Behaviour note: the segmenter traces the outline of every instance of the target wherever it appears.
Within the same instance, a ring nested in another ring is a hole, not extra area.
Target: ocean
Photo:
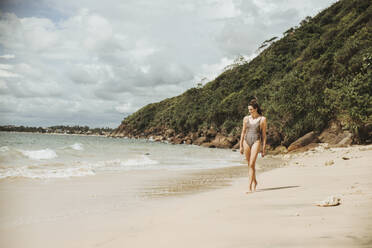
[[[107,173],[120,173],[128,171],[151,170],[180,170],[187,171],[201,169],[210,169],[244,165],[244,158],[239,152],[235,152],[229,149],[211,149],[198,146],[181,144],[177,145],[157,142],[141,139],[111,138],[102,136],[92,136],[53,134],[25,133],[13,132],[0,132],[0,180],[12,178],[21,178],[44,179],[79,177],[87,177]]]

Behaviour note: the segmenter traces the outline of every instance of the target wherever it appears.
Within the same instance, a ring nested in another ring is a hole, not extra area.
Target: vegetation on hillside
[[[274,146],[281,144],[287,146],[296,139],[310,131],[322,131],[331,120],[339,120],[343,127],[353,132],[360,142],[364,142],[372,129],[372,2],[363,0],[341,0],[324,10],[313,18],[307,17],[299,25],[286,31],[281,39],[271,39],[264,42],[271,44],[261,54],[251,61],[230,67],[214,80],[204,85],[189,89],[181,95],[148,105],[124,119],[122,125],[126,131],[137,134],[154,127],[174,129],[178,133],[188,133],[212,127],[226,135],[239,136],[243,117],[247,114],[247,104],[253,97],[257,97],[268,120],[269,143]]]

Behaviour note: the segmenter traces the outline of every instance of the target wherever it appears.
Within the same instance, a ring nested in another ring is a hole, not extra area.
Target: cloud
[[[0,104],[0,124],[48,125],[53,124],[86,124],[94,126],[117,126],[124,117],[147,104],[180,94],[205,78],[212,80],[240,54],[249,59],[257,55],[257,49],[263,41],[274,36],[279,36],[290,27],[296,25],[307,15],[314,15],[334,1],[301,1],[289,0],[282,2],[271,0],[195,0],[186,1],[176,0],[145,1],[129,0],[124,2],[91,0],[57,0],[37,0],[31,1],[2,1],[0,17],[0,93],[2,97]]]
[[[1,54],[0,59],[2,58],[3,59],[11,59],[15,58],[15,55],[13,54],[4,54],[6,55],[2,55]]]

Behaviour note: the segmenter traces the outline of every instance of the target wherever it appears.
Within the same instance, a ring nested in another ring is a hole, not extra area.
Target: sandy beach
[[[244,166],[219,172],[232,179],[220,180],[207,190],[187,190],[188,194],[182,194],[184,187],[175,187],[179,185],[184,185],[185,179],[176,175],[177,171],[159,171],[154,184],[158,183],[162,191],[155,191],[153,195],[146,193],[135,201],[127,202],[123,195],[130,195],[131,190],[137,187],[136,181],[127,176],[125,181],[120,174],[100,175],[89,177],[59,180],[47,182],[28,180],[1,180],[0,185],[0,246],[8,248],[47,247],[175,247],[352,247],[372,247],[372,146],[355,146],[344,148],[332,148],[322,145],[306,152],[272,156],[263,159],[283,159],[285,166],[258,174],[258,192],[247,194],[248,180]],[[314,204],[330,196],[338,196],[341,200],[341,204],[333,207],[319,207]],[[200,186],[200,181],[210,181],[204,170],[192,175],[192,182]],[[167,194],[164,187],[174,191],[179,188],[180,194]]]

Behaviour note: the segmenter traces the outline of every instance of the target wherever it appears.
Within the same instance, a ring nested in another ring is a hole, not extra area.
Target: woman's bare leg
[[[249,180],[250,178],[249,187],[252,192],[252,185],[254,185],[253,188],[254,192],[256,189],[257,183],[255,171],[255,165],[256,161],[260,148],[260,141],[256,141],[252,146],[251,148],[251,152],[249,164]]]
[[[248,166],[248,178],[250,174],[249,170],[250,164],[251,149],[246,142],[245,140],[243,144],[244,150],[244,152]]]

